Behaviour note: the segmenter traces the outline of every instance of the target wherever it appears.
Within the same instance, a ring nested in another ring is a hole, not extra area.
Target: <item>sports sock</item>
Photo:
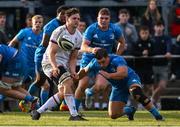
[[[37,83],[32,83],[29,88],[28,91],[31,95],[34,95],[37,90],[38,92],[39,87],[35,84]]]
[[[128,115],[132,113],[133,111],[134,110],[130,107],[127,106],[123,108],[124,114]]]
[[[87,88],[85,91],[86,96],[90,97],[93,96],[94,92],[93,88]]]
[[[49,95],[49,91],[42,89],[41,90],[40,98],[41,100],[41,105],[43,105],[48,99]]]
[[[46,111],[46,110],[50,110],[55,107],[59,104],[60,104],[60,100],[61,101],[59,97],[58,98],[58,94],[56,94],[54,95],[48,99],[45,103],[45,104],[42,105],[37,111],[40,113],[42,113]]]
[[[79,107],[81,103],[81,99],[79,99],[75,98],[75,101],[76,109],[79,110]]]
[[[77,116],[78,114],[78,112],[77,112],[74,98],[72,94],[65,94],[64,98],[66,102],[66,104],[67,104],[71,115],[73,116]]]
[[[34,99],[34,97],[30,95],[26,95],[24,99],[26,103],[27,102],[32,102]]]
[[[160,114],[158,110],[156,110],[158,109],[153,106],[149,111],[154,117],[156,117],[160,116]]]

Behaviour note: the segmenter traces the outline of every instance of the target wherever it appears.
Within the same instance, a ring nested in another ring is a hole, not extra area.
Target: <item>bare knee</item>
[[[122,116],[122,114],[112,113],[113,114],[109,114],[109,117],[112,119],[116,119]]]

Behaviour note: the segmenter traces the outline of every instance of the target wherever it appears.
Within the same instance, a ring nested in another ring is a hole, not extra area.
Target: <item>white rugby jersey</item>
[[[82,41],[82,35],[77,28],[74,34],[70,34],[67,29],[66,26],[67,25],[62,25],[64,26],[60,26],[54,30],[50,38],[50,43],[54,42],[52,43],[57,43],[58,38],[59,36],[62,37],[63,35],[67,35],[71,38],[71,42],[74,43],[74,46],[72,50],[76,49],[80,49],[80,48]],[[69,69],[69,59],[71,51],[64,51],[60,46],[56,55],[56,61],[58,66],[64,66],[68,71]],[[49,51],[50,44],[47,48],[47,49],[43,57],[42,64],[43,65],[45,65],[50,64],[48,55]]]

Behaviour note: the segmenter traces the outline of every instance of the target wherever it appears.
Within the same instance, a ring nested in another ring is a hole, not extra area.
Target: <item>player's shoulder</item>
[[[44,30],[45,29],[49,27],[56,27],[59,23],[57,18],[55,18],[51,20],[44,26]]]

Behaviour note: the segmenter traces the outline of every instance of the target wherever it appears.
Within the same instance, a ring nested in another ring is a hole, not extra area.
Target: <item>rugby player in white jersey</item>
[[[61,26],[54,30],[50,38],[50,41],[47,49],[43,57],[42,63],[42,67],[45,74],[55,82],[58,86],[58,92],[50,98],[49,98],[45,104],[41,106],[38,110],[32,110],[31,115],[33,120],[37,120],[40,118],[40,114],[46,111],[46,110],[50,110],[54,107],[61,103],[61,100],[64,98],[68,106],[71,115],[69,119],[70,120],[86,120],[79,115],[76,109],[74,98],[74,93],[73,88],[74,84],[74,80],[78,79],[78,76],[76,72],[76,63],[78,52],[80,48],[82,40],[82,36],[78,29],[77,29],[80,19],[80,14],[78,9],[76,8],[70,8],[72,9],[68,9],[65,13],[66,17],[66,24],[62,26]],[[63,47],[62,41],[60,40],[64,40],[67,42],[72,43],[72,45]]]

